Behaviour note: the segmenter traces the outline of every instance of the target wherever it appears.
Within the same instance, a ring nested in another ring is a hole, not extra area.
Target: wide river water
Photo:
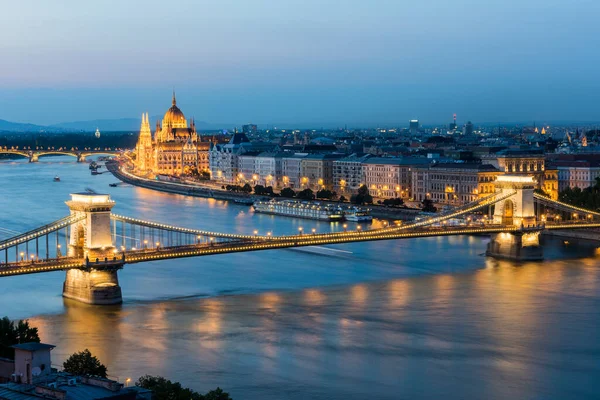
[[[550,240],[545,243],[546,261],[521,264],[482,257],[488,239],[481,237],[448,237],[375,242],[300,249],[278,250],[152,262],[127,266],[119,274],[125,302],[121,306],[99,307],[63,300],[61,294],[64,272],[0,278],[0,316],[27,318],[38,328],[43,342],[54,344],[53,363],[59,365],[71,353],[88,348],[108,367],[109,374],[123,381],[147,374],[164,376],[203,392],[221,385],[235,400],[298,399],[397,399],[435,398],[538,399],[600,398],[600,254],[594,246]],[[224,232],[271,231],[278,235],[316,228],[320,232],[341,228],[328,223],[254,214],[248,206],[162,193],[134,187],[108,187],[117,180],[109,174],[91,176],[86,165],[58,156],[32,165],[24,161],[0,161],[0,240],[67,215],[69,194],[89,188],[110,194],[116,202],[114,213],[188,227]],[[61,176],[61,182],[52,182],[55,175]]]

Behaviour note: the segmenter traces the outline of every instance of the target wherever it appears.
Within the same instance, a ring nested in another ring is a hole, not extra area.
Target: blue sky
[[[186,114],[208,122],[395,124],[407,124],[408,119],[418,118],[425,123],[447,122],[455,111],[461,120],[488,122],[515,121],[600,120],[600,34],[596,19],[600,14],[599,0],[336,0],[182,0],[178,1],[134,0],[23,0],[3,3],[0,18],[0,119],[46,124],[85,119],[135,117],[146,111],[153,115],[163,113],[170,104],[171,89],[176,88],[179,104]]]

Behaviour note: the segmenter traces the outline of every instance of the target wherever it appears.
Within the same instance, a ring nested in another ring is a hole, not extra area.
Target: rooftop
[[[12,348],[22,350],[29,351],[33,351],[44,350],[49,349],[50,350],[55,348],[56,346],[55,345],[40,343],[34,342],[30,342],[28,343],[24,343],[11,346]]]
[[[376,157],[367,159],[364,164],[374,164],[397,165],[425,165],[430,164],[434,161],[432,159],[423,157],[411,157],[391,158]]]
[[[439,163],[430,166],[431,169],[453,169],[474,170],[488,172],[500,171],[492,165],[488,164],[464,163]]]

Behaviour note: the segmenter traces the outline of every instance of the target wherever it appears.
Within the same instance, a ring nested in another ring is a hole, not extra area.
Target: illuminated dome
[[[183,113],[177,106],[176,103],[175,93],[173,92],[172,105],[167,111],[164,116],[163,121],[163,127],[170,126],[174,128],[187,128],[187,122]]]

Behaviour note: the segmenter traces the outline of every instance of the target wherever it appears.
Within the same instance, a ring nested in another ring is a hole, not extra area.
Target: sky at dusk
[[[177,90],[178,104],[187,116],[213,123],[321,123],[393,125],[406,124],[413,117],[425,123],[448,122],[456,112],[460,121],[495,122],[532,121],[600,121],[600,33],[597,22],[600,11],[599,0],[221,0],[88,0],[3,0],[0,15],[0,119],[43,124],[92,119],[137,117],[143,112],[160,115],[170,106],[171,90]]]

